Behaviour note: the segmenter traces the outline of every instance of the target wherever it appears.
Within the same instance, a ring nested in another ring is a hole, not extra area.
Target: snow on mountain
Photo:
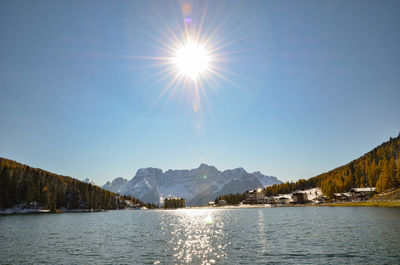
[[[128,180],[120,177],[115,179],[110,183],[108,180],[104,186],[103,184],[103,188],[113,192],[116,193],[121,193],[122,188],[128,183]]]
[[[281,183],[276,177],[270,176],[266,176],[261,173],[262,172],[257,171],[255,172],[253,172],[252,175],[258,178],[261,183],[264,187],[267,186],[273,185],[274,184]]]
[[[86,178],[82,181],[89,184],[95,185],[94,181],[88,178]]]
[[[143,168],[138,170],[133,178],[129,181],[119,177],[111,182],[108,182],[102,187],[108,190],[119,193],[133,196],[145,202],[149,202],[157,204],[162,204],[165,198],[169,196],[175,196],[185,198],[187,206],[206,205],[208,201],[213,201],[217,196],[232,193],[241,193],[253,189],[262,188],[269,185],[283,183],[275,177],[265,176],[259,172],[249,173],[242,168],[238,168],[230,170],[220,171],[216,168],[202,163],[198,168],[187,170],[169,170],[165,172],[157,168]]]

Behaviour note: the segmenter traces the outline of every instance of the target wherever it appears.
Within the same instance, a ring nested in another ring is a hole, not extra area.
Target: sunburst
[[[181,13],[177,22],[177,26],[173,28],[166,23],[162,16],[158,14],[161,25],[154,25],[158,32],[158,36],[150,36],[154,41],[155,53],[162,55],[160,56],[146,56],[140,58],[154,61],[153,66],[157,66],[157,70],[153,75],[158,82],[169,80],[156,100],[153,105],[155,105],[164,96],[169,94],[166,104],[166,106],[177,91],[181,92],[181,100],[185,94],[193,111],[197,113],[201,110],[202,102],[205,100],[211,112],[211,107],[208,101],[208,93],[216,89],[221,86],[221,82],[229,83],[229,85],[237,86],[231,78],[234,74],[225,69],[224,66],[231,58],[227,58],[238,51],[227,51],[229,46],[242,39],[243,37],[232,40],[229,39],[229,34],[223,34],[219,31],[222,25],[215,25],[215,23],[206,23],[207,5],[194,9],[190,3],[184,3],[181,7]]]
[[[209,70],[209,64],[211,63],[212,59],[209,54],[207,48],[193,41],[189,41],[180,47],[178,47],[173,58],[173,62],[177,69],[178,74],[183,75],[193,80],[200,77],[203,74]]]

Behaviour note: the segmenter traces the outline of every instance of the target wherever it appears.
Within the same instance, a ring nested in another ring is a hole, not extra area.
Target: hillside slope
[[[324,193],[330,197],[336,192],[342,192],[347,191],[353,187],[359,187],[376,186],[378,192],[382,192],[400,187],[400,133],[397,137],[388,139],[390,140],[383,143],[369,152],[345,165],[339,167],[327,172],[311,178],[307,180],[301,179],[296,182],[288,182],[278,185],[274,185],[266,189],[266,195],[275,195],[281,193],[288,193],[298,189],[304,189],[316,187],[320,187]]]
[[[60,208],[75,209],[116,209],[123,206],[124,201],[117,198],[116,194],[89,183],[85,183],[76,179],[70,177],[58,175],[41,169],[35,168],[4,158],[0,158],[0,209],[8,208],[21,204],[25,207],[39,207],[43,209],[49,209],[53,211]]]

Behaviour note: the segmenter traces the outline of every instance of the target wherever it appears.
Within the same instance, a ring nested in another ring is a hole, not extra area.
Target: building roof
[[[169,197],[165,198],[165,200],[182,200],[185,198],[173,197]]]
[[[376,190],[376,188],[374,187],[367,187],[363,188],[352,188],[351,191],[358,192],[375,192]]]
[[[334,193],[334,196],[339,197],[343,196],[348,197],[352,196],[351,195],[351,194],[347,192],[345,193]]]
[[[247,193],[262,193],[263,191],[264,190],[260,188],[256,190],[251,190],[245,192]]]
[[[305,190],[298,190],[293,193],[303,193],[307,194],[307,199],[310,200],[314,200],[316,199],[323,194],[320,188],[316,187],[318,188],[313,188]]]

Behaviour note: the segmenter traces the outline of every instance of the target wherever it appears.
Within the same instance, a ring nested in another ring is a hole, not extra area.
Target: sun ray
[[[208,4],[208,1],[207,3],[206,1],[205,6],[203,9],[202,16],[201,14],[200,22],[197,32],[196,37],[196,41],[199,42],[200,40],[200,35],[202,32],[203,27],[206,16]]]
[[[207,94],[202,82],[199,83],[200,88],[200,92],[201,91],[206,103],[207,103],[207,106],[210,113],[213,113],[212,110]]]
[[[175,84],[165,103],[164,104],[163,109],[162,107],[162,112],[163,112],[169,103],[176,91],[179,86],[184,79],[183,78],[179,78],[177,82],[175,82]]]
[[[156,98],[155,102],[150,106],[153,107],[154,107],[155,104],[158,103],[158,102],[169,89],[169,88],[175,84],[175,82],[181,78],[181,75],[176,75],[163,90],[160,95]]]

